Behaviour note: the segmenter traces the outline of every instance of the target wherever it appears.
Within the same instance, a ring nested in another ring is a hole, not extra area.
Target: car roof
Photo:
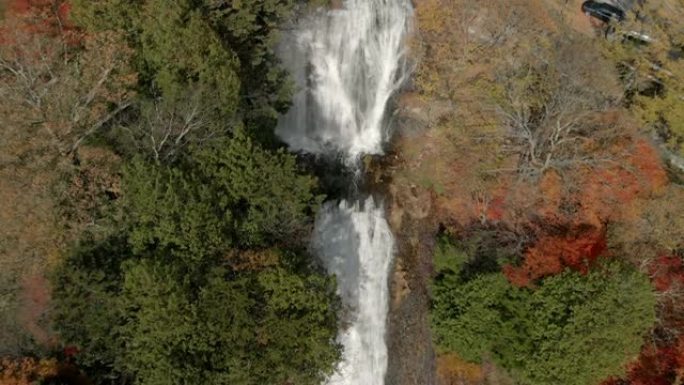
[[[606,19],[611,18],[616,18],[623,21],[625,15],[625,11],[621,7],[611,4],[604,2],[592,0],[587,0],[582,4],[582,8],[583,12],[587,12],[597,14],[606,17]]]

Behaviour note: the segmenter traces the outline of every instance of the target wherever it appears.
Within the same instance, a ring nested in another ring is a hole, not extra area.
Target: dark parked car
[[[587,14],[602,21],[607,23],[611,21],[615,21],[619,22],[624,20],[625,16],[625,11],[618,7],[607,3],[591,0],[587,0],[582,5],[582,11]]]

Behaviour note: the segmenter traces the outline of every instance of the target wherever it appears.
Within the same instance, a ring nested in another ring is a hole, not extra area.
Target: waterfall
[[[404,36],[408,28],[412,10],[410,0],[346,0],[343,8],[316,14],[305,20],[296,32],[287,36],[280,50],[282,59],[295,78],[299,91],[295,94],[292,107],[280,122],[275,133],[288,144],[292,150],[318,154],[340,153],[352,159],[358,158],[361,154],[380,154],[389,133],[382,126],[388,100],[401,83],[405,57]]]
[[[408,30],[412,11],[411,0],[346,0],[340,9],[317,12],[307,18],[291,33],[286,35],[279,51],[280,57],[293,75],[298,87],[291,110],[280,119],[276,133],[294,151],[333,156],[342,156],[348,166],[358,168],[362,154],[381,154],[389,135],[384,117],[389,99],[401,84],[405,63],[404,37]],[[362,202],[352,196],[350,201],[328,202],[317,216],[311,249],[321,259],[329,273],[337,276],[338,292],[347,311],[338,339],[344,349],[342,361],[333,375],[325,381],[327,385],[383,385],[387,367],[386,323],[389,306],[388,282],[394,247],[394,241],[382,208],[369,197]]]
[[[338,338],[344,349],[342,362],[336,373],[326,383],[330,385],[380,385],[384,383],[384,378],[387,367],[387,348],[385,342],[385,333],[388,308],[388,292],[387,283],[394,244],[393,238],[382,209],[376,206],[372,198],[368,198],[362,206],[359,202],[353,204],[343,201],[336,206],[330,203],[325,206],[319,215],[313,239],[313,249],[322,260],[328,271],[338,277],[338,292],[353,315],[350,326],[343,331]]]

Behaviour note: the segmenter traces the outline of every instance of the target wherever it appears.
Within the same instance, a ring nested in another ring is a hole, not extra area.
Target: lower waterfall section
[[[318,216],[312,242],[313,251],[320,257],[329,273],[333,274],[337,277],[339,294],[347,311],[344,316],[345,325],[338,338],[344,349],[343,358],[335,374],[328,379],[326,385],[383,385],[387,367],[387,347],[385,341],[386,321],[389,304],[388,281],[392,256],[394,251],[394,240],[385,217],[384,209],[376,205],[371,197],[364,202],[351,203],[343,201],[338,204],[329,203],[324,206]]]

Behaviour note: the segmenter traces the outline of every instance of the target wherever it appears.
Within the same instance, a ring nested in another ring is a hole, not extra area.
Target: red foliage
[[[656,149],[646,139],[631,139],[611,150],[620,162],[599,162],[589,167],[582,166],[561,174],[552,170],[542,176],[535,192],[525,186],[514,186],[518,191],[510,191],[505,205],[492,203],[492,212],[523,231],[531,230],[539,235],[536,243],[527,249],[519,266],[508,266],[503,270],[510,282],[518,286],[528,286],[537,279],[559,273],[567,268],[586,273],[594,261],[606,251],[605,223],[613,221],[629,221],[639,217],[641,198],[647,198],[661,190],[669,182]],[[567,230],[548,233],[548,227]]]
[[[492,221],[498,221],[502,220],[505,212],[505,196],[495,196],[491,201],[487,207],[485,214],[486,219]]]
[[[625,149],[627,155],[621,162],[608,164],[595,168],[585,170],[580,182],[581,193],[576,197],[581,206],[579,213],[580,218],[595,218],[599,221],[616,220],[622,219],[630,210],[637,198],[646,197],[660,190],[668,183],[668,179],[657,151],[650,143],[643,139],[638,139]]]
[[[531,247],[526,251],[522,265],[518,267],[505,266],[504,273],[511,283],[517,286],[529,286],[530,282],[543,277],[561,273],[566,267],[585,274],[597,258],[605,253],[607,247],[605,232],[593,229],[588,231],[570,232],[566,235],[549,235],[543,236]]]
[[[667,291],[675,286],[684,287],[684,265],[681,258],[676,256],[669,256],[663,255],[658,258],[654,264],[652,264],[649,270],[655,287],[658,291],[663,292]]]
[[[31,6],[31,0],[15,0],[9,2],[6,7],[8,13],[15,14],[22,14],[26,13],[30,10]]]
[[[531,280],[525,269],[524,269],[510,265],[506,265],[502,267],[503,273],[511,284],[517,287],[529,287],[531,284]]]
[[[661,293],[659,304],[659,320],[660,326],[671,333],[681,334],[684,330],[684,308],[682,305],[681,298],[684,291],[684,262],[680,256],[672,255],[662,255],[653,261],[648,268],[652,282],[656,290]],[[683,345],[680,350],[684,351]],[[680,342],[684,344],[684,339]]]
[[[74,46],[79,44],[81,39],[77,30],[69,20],[70,4],[65,0],[11,0],[8,4],[5,14],[6,28],[15,32],[24,32],[30,34],[36,34],[61,38],[67,45]],[[0,28],[2,39],[0,43],[5,44],[12,42],[6,29]]]
[[[46,19],[55,19],[53,21],[60,21],[68,25],[67,19],[70,8],[70,5],[64,0],[10,0],[6,8],[6,16],[27,18],[31,18],[39,15],[43,15],[47,16]]]
[[[648,346],[643,348],[637,360],[630,364],[627,369],[627,374],[625,379],[619,379],[611,378],[601,383],[601,385],[617,385],[621,384],[638,385],[670,385],[676,383],[676,379],[682,375],[682,363],[684,363],[684,338],[680,338],[678,344],[674,344],[670,346],[659,347]]]
[[[638,361],[630,365],[627,375],[632,385],[667,385],[672,384],[675,377],[675,370],[677,365],[676,350],[670,347],[666,347],[658,349],[652,347],[648,347],[643,350],[640,355]]]
[[[78,347],[72,345],[68,345],[70,346],[66,346],[63,350],[63,354],[68,358],[71,358],[77,355],[79,352],[80,351]]]
[[[634,145],[634,151],[631,158],[631,165],[638,171],[641,178],[641,183],[645,185],[644,190],[657,190],[668,184],[668,177],[658,153],[654,146],[643,139],[638,139]]]

